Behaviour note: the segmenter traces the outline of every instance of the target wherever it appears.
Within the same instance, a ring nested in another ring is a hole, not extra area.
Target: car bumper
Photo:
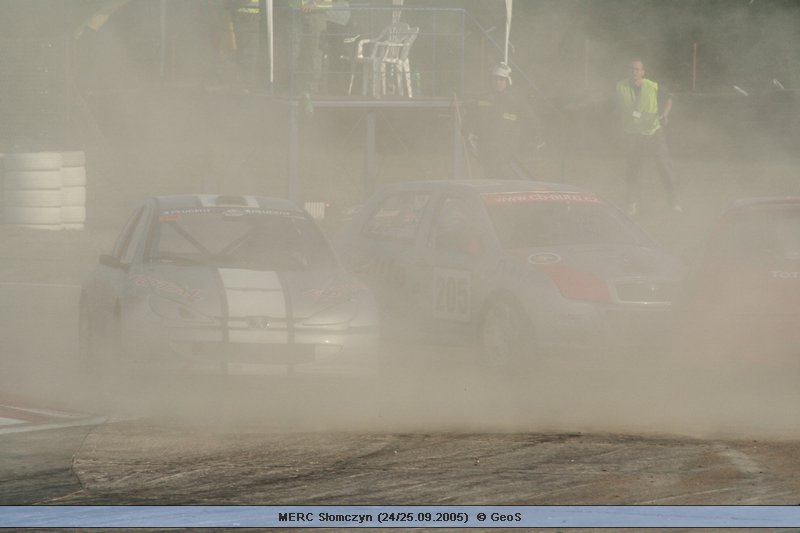
[[[380,353],[378,327],[349,328],[336,331],[328,331],[322,328],[298,328],[292,333],[271,331],[251,332],[247,335],[234,335],[220,328],[156,327],[139,324],[139,328],[133,327],[128,329],[127,336],[138,353],[154,363],[201,373],[271,373],[283,371],[330,374],[368,374],[376,372]]]
[[[541,342],[554,351],[563,352],[576,352],[582,355],[598,355],[625,350],[659,351],[668,349],[671,345],[673,327],[671,309],[667,306],[597,306],[585,304],[559,315],[546,322],[548,331],[546,335],[539,335]]]

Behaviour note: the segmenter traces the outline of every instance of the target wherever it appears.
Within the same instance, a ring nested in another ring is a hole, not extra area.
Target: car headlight
[[[148,302],[150,309],[160,318],[172,321],[176,321],[206,323],[214,323],[213,319],[193,309],[187,304],[170,299],[155,295],[148,295]]]
[[[357,298],[351,298],[347,300],[333,305],[311,316],[303,321],[303,325],[312,326],[337,326],[349,323],[357,314],[359,310],[359,303]]]

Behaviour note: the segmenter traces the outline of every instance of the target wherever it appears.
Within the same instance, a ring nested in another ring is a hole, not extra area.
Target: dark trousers
[[[647,158],[654,160],[669,201],[671,205],[677,205],[675,171],[673,162],[671,158],[663,131],[659,129],[653,135],[626,134],[626,176],[628,203],[639,202],[641,198],[642,178],[644,163]]]

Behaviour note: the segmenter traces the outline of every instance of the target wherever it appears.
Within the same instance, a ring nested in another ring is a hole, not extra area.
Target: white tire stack
[[[62,163],[61,170],[62,181],[61,198],[61,216],[64,229],[83,230],[86,218],[86,184],[85,153],[81,151],[61,152]]]
[[[6,154],[2,157],[3,177],[2,211],[4,223],[43,229],[84,229],[86,214],[86,185],[85,154],[81,150],[72,152],[42,152]]]
[[[44,229],[57,230],[62,228],[61,197],[62,193],[61,154],[57,152],[7,153],[3,157],[4,176],[3,181],[3,219],[5,223]]]

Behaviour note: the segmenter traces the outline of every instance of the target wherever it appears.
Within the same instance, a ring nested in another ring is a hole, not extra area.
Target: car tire
[[[4,219],[7,224],[25,225],[50,229],[61,229],[62,220],[61,217],[61,207],[24,207],[10,206],[6,205],[4,209]]]
[[[30,153],[19,153],[5,154],[3,161],[4,167],[6,171],[32,171],[47,170],[58,171],[62,165],[62,157],[60,153],[54,152],[32,152]]]
[[[529,353],[533,347],[533,334],[529,318],[519,302],[509,296],[500,296],[493,299],[487,306],[483,313],[479,331],[479,348],[480,362],[487,367],[505,370],[513,370],[522,368],[527,361]]]
[[[63,186],[66,187],[84,187],[87,182],[86,171],[84,167],[65,167],[60,169],[60,174]]]
[[[74,206],[62,206],[60,209],[61,222],[67,224],[81,224],[85,223],[86,217],[86,210],[85,206]]]
[[[85,166],[86,159],[84,151],[67,151],[59,153],[61,154],[62,167],[81,167]]]
[[[62,204],[62,192],[57,189],[32,189],[30,190],[5,190],[3,197],[3,204],[7,207],[32,207],[39,208],[60,207]]]
[[[30,171],[20,171],[6,172],[4,178],[4,187],[6,191],[15,190],[60,190],[62,186],[62,175],[60,170],[32,170]]]
[[[83,186],[68,187],[66,186],[61,189],[61,205],[66,207],[73,206],[85,206],[86,202],[86,188]]]

